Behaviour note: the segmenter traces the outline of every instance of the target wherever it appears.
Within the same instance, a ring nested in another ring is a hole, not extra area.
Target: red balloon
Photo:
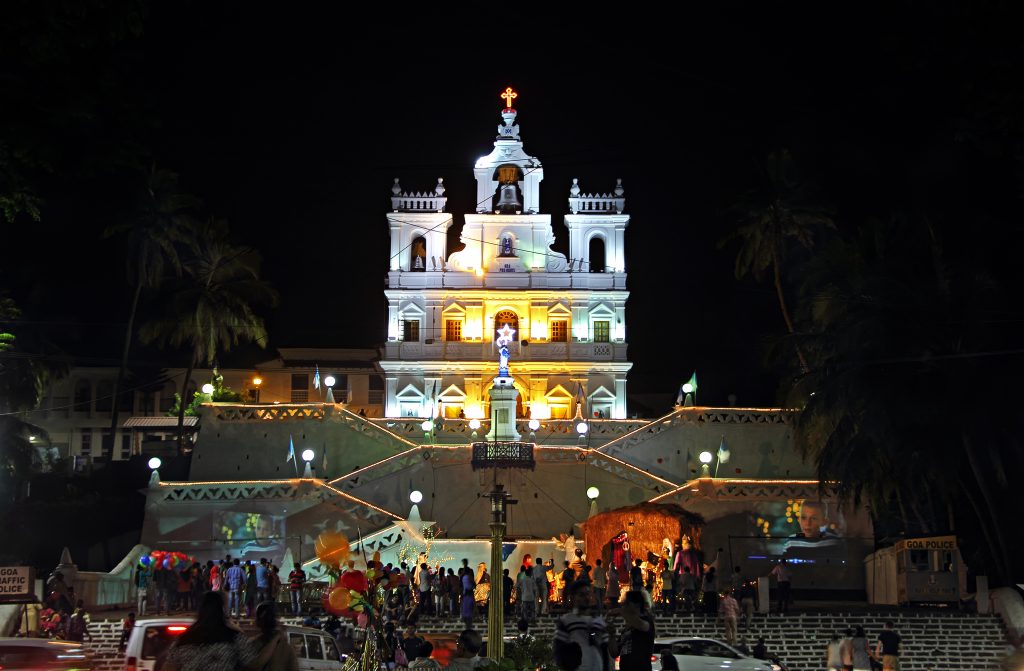
[[[353,570],[344,573],[341,577],[341,584],[350,589],[360,592],[365,592],[368,588],[368,581],[363,571]]]

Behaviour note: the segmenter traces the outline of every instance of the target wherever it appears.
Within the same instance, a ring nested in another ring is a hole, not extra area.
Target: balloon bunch
[[[184,570],[194,563],[194,558],[182,552],[174,551],[153,550],[149,555],[143,555],[139,561],[140,566],[155,569],[159,567],[168,570]]]
[[[389,588],[390,576],[385,573],[381,564],[379,552],[374,553],[372,560],[367,560],[365,570],[355,569],[356,560],[350,559],[351,551],[349,541],[342,533],[324,532],[315,540],[316,555],[333,580],[333,585],[321,596],[324,609],[335,615],[352,619],[361,627],[379,621],[383,600],[383,592]]]

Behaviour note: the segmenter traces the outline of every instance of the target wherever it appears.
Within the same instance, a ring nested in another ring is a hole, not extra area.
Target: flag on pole
[[[322,451],[323,455],[322,456],[322,468],[321,477],[326,477],[328,460],[326,446]]]
[[[696,393],[698,387],[696,370],[692,374],[690,379],[688,383],[691,387],[691,392]]]
[[[297,458],[295,452],[293,438],[291,434],[289,437],[289,452],[287,457],[286,462],[291,461],[293,462],[295,467],[296,475],[298,474],[297,465]]]
[[[720,445],[717,452],[718,460],[722,463],[727,463],[730,457],[730,451],[725,437],[723,434]]]
[[[319,390],[321,385],[320,379],[320,375],[318,367],[318,363],[315,367],[314,380],[313,378],[314,388]]]
[[[677,406],[682,406],[684,402],[684,396],[683,387],[684,386],[680,385],[677,396],[675,404]]]

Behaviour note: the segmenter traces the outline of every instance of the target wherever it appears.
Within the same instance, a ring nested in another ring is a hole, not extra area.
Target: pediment
[[[456,385],[452,384],[439,395],[439,399],[443,400],[460,399],[465,399],[466,393]]]
[[[545,398],[550,399],[559,399],[570,400],[574,397],[560,384],[558,384],[548,392],[545,394]]]
[[[420,400],[425,396],[422,391],[412,384],[408,384],[403,390],[396,394],[396,398],[401,399],[411,399]]]

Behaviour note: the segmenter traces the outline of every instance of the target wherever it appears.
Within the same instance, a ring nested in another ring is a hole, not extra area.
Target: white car
[[[193,623],[194,617],[187,616],[138,619],[130,634],[125,653],[125,671],[160,671],[167,648]],[[298,657],[300,671],[339,671],[342,667],[342,661],[335,640],[327,633],[318,629],[303,626],[281,625]],[[8,667],[0,667],[2,671]]]
[[[679,671],[710,671],[714,669],[724,669],[738,671],[784,671],[783,667],[779,664],[745,655],[727,643],[714,639],[699,637],[665,637],[656,639],[653,646],[652,671],[662,671],[661,657],[664,651],[670,652],[677,663]]]

